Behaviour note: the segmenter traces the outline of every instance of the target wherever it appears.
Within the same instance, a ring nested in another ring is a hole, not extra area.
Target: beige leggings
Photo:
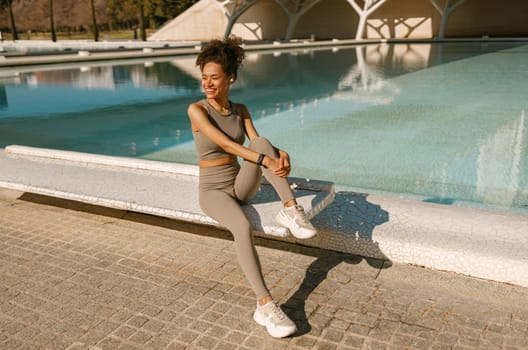
[[[202,209],[205,213],[230,231],[234,238],[236,252],[239,264],[255,293],[258,300],[270,295],[263,278],[260,262],[254,243],[251,225],[241,207],[243,203],[248,202],[256,193],[260,185],[261,178],[263,174],[269,183],[273,186],[283,203],[294,198],[292,191],[286,179],[276,175],[271,171],[249,161],[244,161],[240,167],[237,163],[229,165],[200,169],[199,186],[199,202]],[[262,137],[258,137],[250,141],[248,148],[273,157],[278,157],[274,148],[268,140]]]

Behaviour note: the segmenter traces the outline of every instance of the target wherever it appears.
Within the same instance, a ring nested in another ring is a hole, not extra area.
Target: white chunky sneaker
[[[313,237],[318,231],[315,229],[307,218],[303,207],[297,204],[293,206],[281,209],[276,217],[276,221],[280,224],[288,228],[292,234],[294,236],[299,239],[307,239]]]
[[[261,306],[257,303],[257,306],[253,316],[254,320],[260,325],[265,327],[270,335],[275,338],[281,338],[289,336],[293,334],[297,331],[297,327],[274,301],[271,301],[266,304]]]

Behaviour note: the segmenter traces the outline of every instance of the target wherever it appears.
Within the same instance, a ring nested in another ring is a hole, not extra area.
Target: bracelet
[[[261,154],[263,153],[259,154],[257,161],[257,164],[260,166],[262,166],[263,161],[265,156],[265,154]]]

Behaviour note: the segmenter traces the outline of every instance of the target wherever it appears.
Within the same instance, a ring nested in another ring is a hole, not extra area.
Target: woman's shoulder
[[[204,108],[207,106],[207,101],[204,99],[203,99],[190,103],[189,107],[190,106],[198,106]]]
[[[247,108],[245,104],[241,103],[231,102],[234,111],[236,111],[236,113],[243,117],[249,116],[249,113]]]
[[[247,107],[242,103],[238,102],[237,102],[230,100],[230,103],[234,106],[245,108]]]
[[[201,111],[203,111],[207,113],[207,107],[205,103],[205,100],[201,100],[199,101],[193,102],[189,104],[188,108],[188,112]]]

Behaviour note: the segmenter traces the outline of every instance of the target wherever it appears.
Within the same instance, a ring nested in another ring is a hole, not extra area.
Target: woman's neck
[[[229,108],[230,106],[229,100],[228,98],[216,99],[211,98],[210,100],[208,97],[207,101],[216,108],[217,107],[219,108],[217,109],[225,108]]]
[[[211,106],[221,114],[229,114],[231,111],[231,106],[228,99],[224,99],[219,100],[215,99],[206,99]]]

